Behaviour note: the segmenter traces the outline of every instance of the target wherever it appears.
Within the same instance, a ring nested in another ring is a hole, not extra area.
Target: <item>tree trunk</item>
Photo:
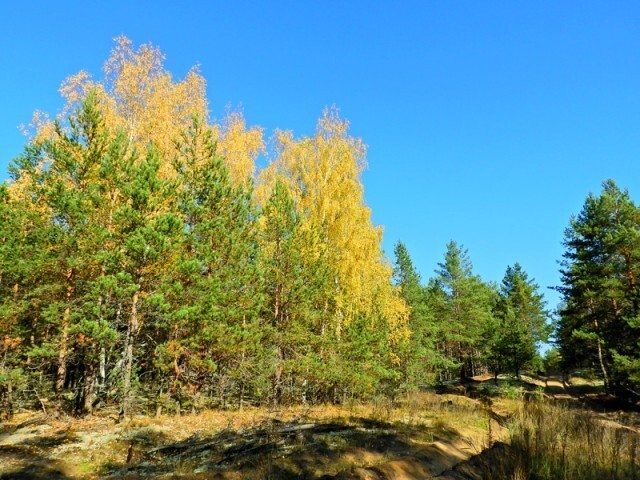
[[[163,389],[161,388],[157,398],[158,398],[158,402],[156,406],[156,410],[155,417],[158,418],[162,415],[162,412],[164,404]]]
[[[7,419],[9,419],[10,420],[13,416],[14,409],[13,406],[13,387],[12,382],[13,381],[9,380],[6,387],[7,393],[6,398],[7,396]]]
[[[66,373],[66,366],[68,350],[68,337],[70,314],[71,311],[70,304],[74,289],[73,283],[74,273],[73,269],[70,269],[66,276],[67,283],[66,302],[67,304],[62,316],[61,325],[61,336],[58,357],[58,364],[55,387],[57,404],[59,409],[62,407],[62,392],[64,388]]]
[[[94,388],[96,377],[96,372],[95,363],[93,359],[89,359],[86,364],[86,369],[85,374],[83,394],[83,401],[82,412],[85,414],[90,414],[92,413],[94,397]],[[90,353],[94,353],[91,350]]]
[[[280,404],[282,400],[282,387],[283,361],[284,357],[282,348],[279,344],[276,347],[276,364],[274,384],[274,399],[276,406]]]
[[[597,345],[598,356],[599,362],[603,376],[605,390],[609,391],[610,387],[607,371],[604,362],[602,350],[602,345],[601,340],[598,336]],[[597,321],[596,324],[597,326]]]
[[[89,348],[85,356],[85,374],[83,390],[83,402],[82,411],[86,414],[92,414],[96,385],[100,388],[104,386],[106,374],[105,369],[105,349],[100,344],[92,348]],[[102,294],[98,297],[98,313],[101,320],[103,319],[102,309],[104,302],[104,298]],[[102,280],[106,274],[106,266],[102,265],[100,275]],[[99,346],[99,350],[97,362],[95,361]]]
[[[139,290],[135,291],[132,300],[130,321],[128,326],[125,350],[125,360],[123,380],[123,395],[120,416],[122,421],[130,412],[131,390],[131,380],[133,368],[133,349],[135,336],[139,327],[138,305],[139,299]]]
[[[608,391],[610,390],[610,385],[606,367],[605,364],[602,349],[602,343],[599,334],[599,324],[597,318],[594,318],[594,323],[595,331],[598,336],[597,345],[597,350],[598,358],[603,378],[605,390]],[[589,303],[589,307],[592,314],[594,314],[593,302],[590,298]]]
[[[106,351],[104,347],[101,347],[99,357],[99,391],[105,388],[106,380]]]
[[[283,312],[281,306],[281,293],[283,289],[281,284],[277,283],[275,287],[274,298],[274,326],[278,334],[278,339],[275,346],[275,359],[276,363],[275,367],[273,391],[274,393],[274,403],[276,406],[280,404],[282,397],[283,352],[279,334],[283,328]]]
[[[631,292],[633,309],[634,314],[638,314],[638,304],[637,289],[634,272],[633,274],[631,255],[627,252],[624,253],[626,271],[627,277],[629,281],[629,288]]]

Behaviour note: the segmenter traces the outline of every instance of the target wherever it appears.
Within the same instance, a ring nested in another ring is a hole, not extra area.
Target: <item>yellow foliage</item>
[[[176,155],[175,142],[180,132],[186,130],[195,115],[207,121],[209,115],[205,80],[196,66],[192,68],[183,80],[175,81],[164,66],[164,56],[159,49],[151,44],[143,44],[135,51],[130,40],[122,36],[115,39],[116,45],[104,66],[105,76],[103,81],[93,81],[89,74],[83,71],[69,77],[61,84],[60,91],[66,103],[60,116],[64,117],[87,96],[91,90],[95,91],[100,101],[106,124],[110,128],[123,127],[128,132],[130,140],[143,152],[152,142],[163,159],[171,159]],[[212,125],[218,144],[218,153],[225,157],[233,182],[242,183],[255,174],[255,159],[265,149],[261,127],[248,128],[241,113],[231,111],[219,125]],[[41,115],[34,124],[38,138],[51,135],[51,122],[43,122]],[[161,174],[168,175],[171,171],[167,162],[161,169]]]
[[[238,112],[229,112],[222,124],[214,126],[214,131],[218,140],[218,153],[223,156],[229,169],[230,177],[235,184],[244,183],[249,178],[253,178],[255,174],[255,164],[257,156],[265,151],[262,128],[255,126],[247,129],[246,122],[242,114]]]
[[[340,118],[336,109],[327,109],[319,121],[314,136],[295,140],[291,132],[279,132],[277,136],[278,155],[269,167],[264,170],[256,194],[258,201],[263,205],[276,179],[280,176],[287,185],[306,221],[316,225],[323,234],[329,254],[329,260],[334,273],[336,313],[335,326],[337,332],[357,314],[371,315],[388,321],[394,339],[399,341],[406,336],[407,307],[391,283],[391,267],[384,257],[381,250],[382,228],[373,225],[370,208],[365,205],[363,187],[360,176],[365,164],[366,148],[362,141],[348,135],[348,123]]]

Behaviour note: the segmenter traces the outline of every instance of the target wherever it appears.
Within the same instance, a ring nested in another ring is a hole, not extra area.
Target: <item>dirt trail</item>
[[[637,406],[622,404],[615,398],[601,393],[596,386],[574,386],[567,383],[558,375],[540,379],[522,375],[521,382],[538,391],[542,390],[545,396],[553,401],[557,401],[595,418],[598,422],[607,427],[627,430],[640,434],[640,418]],[[430,470],[420,460],[406,459],[363,471],[361,476],[346,477],[362,480],[415,480],[423,478],[436,478],[440,480],[481,480],[486,473],[494,475],[502,470],[504,461],[509,455],[509,445],[497,441],[493,446],[470,458],[466,458],[444,471]],[[482,383],[495,381],[492,375],[470,378],[470,384],[461,389],[461,394],[484,398],[485,405],[491,403],[478,388]],[[500,417],[493,410],[491,412],[500,424]],[[530,394],[536,395],[535,391]]]
[[[609,427],[625,429],[636,433],[640,433],[638,410],[637,406],[622,403],[614,397],[602,393],[590,386],[575,386],[566,382],[559,376],[549,376],[542,380],[522,375],[521,381],[526,384],[544,388],[545,395],[552,400],[560,401],[572,408],[578,409],[594,417],[602,424]]]
[[[350,472],[341,474],[333,478],[341,480],[420,480],[427,479],[450,480],[479,480],[483,478],[482,474],[489,471],[497,458],[506,453],[507,445],[498,441],[493,447],[484,450],[478,454],[471,454],[467,446],[458,442],[439,442],[422,450],[419,455],[407,457],[391,461],[370,468],[358,468]]]

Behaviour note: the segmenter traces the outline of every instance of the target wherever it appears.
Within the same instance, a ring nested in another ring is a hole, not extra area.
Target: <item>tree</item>
[[[228,170],[223,160],[217,153],[212,130],[199,117],[195,117],[189,129],[182,134],[178,144],[178,154],[173,162],[177,181],[177,212],[180,217],[180,238],[176,242],[175,270],[168,274],[167,282],[163,289],[167,294],[170,310],[162,327],[166,340],[158,344],[156,364],[165,372],[171,372],[171,383],[166,389],[180,404],[185,391],[190,394],[193,407],[197,402],[197,394],[218,392],[224,381],[233,379],[238,393],[250,384],[246,377],[258,377],[259,371],[254,363],[264,333],[258,314],[262,306],[261,285],[256,219],[250,191],[242,184],[236,187],[230,180]],[[217,378],[219,384],[212,383],[212,378]]]
[[[348,122],[339,118],[337,110],[325,110],[313,136],[296,141],[289,131],[278,135],[278,158],[262,173],[262,190],[269,190],[278,178],[286,184],[300,211],[304,213],[304,222],[311,224],[320,232],[328,250],[328,261],[333,274],[335,310],[331,327],[340,336],[342,328],[358,314],[369,315],[378,306],[385,310],[393,330],[403,329],[406,321],[406,311],[395,290],[391,286],[392,269],[383,256],[381,246],[382,230],[372,224],[370,210],[364,202],[364,190],[360,177],[365,164],[365,147],[361,140],[350,136],[348,132]],[[259,198],[266,196],[259,193]]]
[[[159,176],[164,177],[174,174],[170,160],[177,154],[175,140],[190,127],[193,117],[199,117],[204,124],[209,115],[206,91],[206,82],[196,66],[191,68],[184,79],[176,81],[164,65],[165,58],[159,48],[149,43],[141,45],[136,49],[130,40],[124,36],[115,38],[115,46],[104,65],[105,77],[101,80],[93,80],[87,72],[83,71],[69,77],[62,83],[60,90],[66,103],[58,120],[63,120],[68,113],[73,111],[91,94],[98,96],[106,126],[113,132],[120,128],[127,132],[127,140],[144,155],[151,144],[156,151],[161,162]],[[248,127],[241,112],[228,110],[219,123],[211,125],[214,138],[218,143],[218,151],[224,157],[230,177],[235,184],[245,183],[254,174],[256,157],[265,150],[262,129],[258,127]],[[54,123],[37,111],[34,120],[37,138],[48,138],[55,135]]]
[[[346,352],[341,347],[357,341],[347,336],[365,334],[365,329],[346,328],[355,319],[366,324],[368,329],[376,329],[386,335],[386,342],[371,343],[373,348],[383,348],[376,357],[382,365],[399,364],[395,347],[407,337],[407,307],[391,280],[392,270],[381,249],[382,230],[372,224],[370,210],[364,202],[364,190],[360,176],[365,163],[365,148],[361,140],[349,135],[347,122],[341,119],[335,109],[325,111],[313,136],[296,140],[290,132],[279,133],[277,158],[262,173],[257,197],[261,205],[265,204],[277,180],[285,184],[301,216],[302,230],[317,231],[325,250],[330,271],[331,294],[325,303],[320,329],[324,342],[336,342],[335,351]],[[335,360],[346,369],[348,364],[341,358]],[[336,382],[330,389],[335,393],[340,382]],[[333,375],[338,380],[345,375]]]
[[[395,244],[394,282],[400,289],[400,294],[410,309],[408,325],[410,332],[410,337],[401,347],[403,374],[403,381],[405,388],[415,388],[433,381],[438,367],[442,360],[435,344],[438,333],[434,316],[428,302],[428,293],[422,285],[420,276],[415,267],[404,243],[400,241]]]
[[[78,336],[83,335],[82,326],[88,326],[86,306],[89,293],[88,286],[98,275],[94,256],[99,244],[95,242],[100,227],[93,214],[99,197],[98,191],[100,163],[108,148],[108,140],[95,95],[91,94],[69,119],[69,126],[65,129],[59,122],[55,126],[55,135],[48,139],[31,144],[11,167],[14,183],[11,191],[15,198],[21,198],[41,219],[40,228],[38,261],[31,264],[31,274],[35,280],[32,293],[40,298],[43,303],[34,310],[35,321],[46,324],[46,335],[40,338],[40,346],[34,354],[52,361],[55,352],[56,372],[55,387],[57,402],[61,406],[63,392],[70,382],[69,372],[74,371],[73,379],[79,379],[84,375],[76,345]],[[76,395],[76,409],[82,396]]]
[[[564,245],[566,249],[561,271],[563,284],[559,289],[563,296],[563,307],[561,311],[557,334],[561,354],[566,367],[592,363],[598,365],[607,389],[620,390],[634,385],[637,359],[640,355],[640,346],[637,339],[640,326],[638,322],[639,294],[637,279],[640,272],[640,212],[626,190],[622,191],[611,179],[603,183],[603,190],[599,196],[589,194],[579,215],[572,219],[565,233]]]
[[[130,157],[129,161],[123,164],[124,175],[121,180],[120,190],[122,198],[114,214],[116,227],[115,238],[117,253],[115,260],[118,269],[113,273],[123,317],[118,323],[124,338],[122,343],[123,349],[122,387],[120,419],[130,414],[137,366],[135,354],[137,341],[148,317],[152,318],[162,313],[164,305],[164,293],[161,289],[165,274],[173,268],[174,237],[181,231],[181,224],[171,204],[171,198],[176,186],[161,177],[159,153],[150,147],[143,158]]]
[[[543,358],[545,371],[545,375],[556,375],[562,373],[562,359],[560,354],[556,347],[548,349],[545,353]]]
[[[492,307],[495,293],[493,289],[482,281],[479,276],[473,274],[471,262],[465,249],[452,240],[447,245],[444,262],[439,264],[435,279],[431,283],[429,288],[432,298],[434,311],[439,327],[438,347],[449,362],[446,367],[459,368],[459,377],[464,379],[483,370],[483,361],[487,346],[483,341],[483,334],[486,330],[486,326],[492,319]]]
[[[331,289],[326,247],[322,242],[318,231],[305,224],[285,184],[278,178],[269,200],[263,209],[261,245],[263,262],[264,282],[267,291],[269,308],[265,315],[271,319],[275,356],[273,379],[275,401],[283,401],[285,383],[291,386],[290,399],[306,399],[310,381],[323,376],[319,371],[311,373],[320,350],[323,317]]]
[[[538,292],[539,287],[529,277],[518,262],[513,267],[509,266],[501,283],[495,316],[494,343],[491,354],[494,360],[496,377],[501,369],[510,369],[518,378],[523,368],[529,364],[535,357],[539,343],[547,340],[549,331],[547,323],[548,313],[545,309],[543,295]]]
[[[40,242],[39,235],[42,231],[40,217],[25,204],[12,199],[9,193],[9,186],[3,182],[0,186],[0,329],[2,333],[0,337],[0,402],[3,406],[0,412],[10,418],[14,412],[14,392],[24,385],[27,379],[24,369],[25,358],[24,354],[29,345],[25,345],[25,340],[35,331],[33,324],[28,321],[30,306],[29,287],[33,285],[32,269],[38,261],[37,246]]]
[[[85,72],[69,78],[61,89],[67,104],[55,122],[36,114],[36,134],[11,166],[11,183],[0,187],[0,384],[0,397],[11,412],[17,387],[26,393],[18,398],[23,403],[55,398],[57,409],[87,414],[102,404],[119,405],[122,419],[137,409],[214,405],[331,401],[374,395],[381,390],[426,383],[448,358],[437,354],[433,343],[443,331],[431,315],[434,293],[423,289],[407,254],[401,256],[396,285],[392,267],[381,247],[382,229],[373,224],[361,179],[366,148],[333,109],[325,111],[313,136],[296,139],[289,133],[278,134],[274,161],[262,174],[254,192],[255,160],[265,151],[261,128],[248,126],[240,113],[231,111],[218,123],[209,122],[203,78],[195,68],[177,82],[165,68],[161,51],[149,44],[136,48],[121,36],[105,66],[106,78],[92,81]]]

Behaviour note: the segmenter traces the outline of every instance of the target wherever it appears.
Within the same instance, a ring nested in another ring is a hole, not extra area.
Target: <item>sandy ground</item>
[[[407,479],[449,477],[447,472],[467,461],[506,435],[506,431],[494,420],[480,401],[457,395],[422,394],[403,405],[365,405],[345,407],[325,406],[308,409],[298,407],[274,412],[258,409],[239,412],[208,412],[182,417],[163,416],[159,418],[137,417],[120,425],[108,417],[74,418],[57,419],[28,412],[20,414],[10,423],[5,423],[0,431],[0,479],[195,478],[237,479],[288,478],[326,479],[335,478]]]
[[[521,401],[486,395],[486,387],[492,386],[493,377],[483,376],[471,380],[468,384],[449,387],[447,392],[417,394],[397,404],[383,403],[365,405],[301,407],[271,410],[257,408],[231,412],[207,411],[185,416],[136,417],[117,424],[115,417],[55,418],[32,412],[23,412],[0,427],[0,479],[139,479],[144,478],[177,479],[292,479],[413,480],[431,478],[446,480],[476,479],[507,455],[505,420]],[[609,426],[639,431],[640,415],[633,409],[624,409],[593,386],[585,383],[569,385],[557,377],[541,378],[523,377],[522,382],[533,392],[577,408],[587,410]]]

